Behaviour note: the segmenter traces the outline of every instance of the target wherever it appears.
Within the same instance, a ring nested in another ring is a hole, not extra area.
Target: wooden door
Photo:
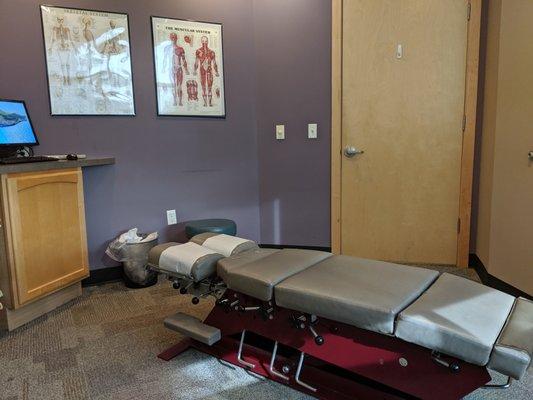
[[[461,157],[464,123],[468,17],[466,0],[344,0],[342,14],[342,149],[352,148],[365,152],[349,157],[343,154],[341,161],[341,253],[370,258],[403,262],[456,264],[460,187]]]
[[[87,245],[86,241],[82,175],[80,169],[68,169],[64,170],[11,174],[3,177],[4,205],[8,254],[17,298],[16,305],[20,306],[88,276]]]
[[[529,0],[515,0],[513,1],[494,1],[489,10],[489,32],[494,31],[495,35],[489,38],[489,45],[499,52],[487,54],[488,72],[486,77],[492,81],[485,85],[485,115],[483,127],[483,140],[493,140],[493,165],[491,169],[492,189],[489,203],[492,209],[490,228],[489,258],[486,266],[491,274],[533,296],[533,152],[533,126],[533,47],[531,43],[533,36],[533,2]],[[492,155],[486,153],[485,158],[490,159]]]

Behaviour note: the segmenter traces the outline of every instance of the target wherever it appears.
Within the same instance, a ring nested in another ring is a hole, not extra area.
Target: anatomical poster
[[[132,77],[128,15],[119,13],[47,6],[41,6],[42,24],[46,58],[51,115],[135,115],[135,110]]]
[[[155,72],[158,115],[183,116],[218,117],[225,117],[225,105],[222,36],[222,24],[198,22],[157,17],[152,17],[152,28]]]

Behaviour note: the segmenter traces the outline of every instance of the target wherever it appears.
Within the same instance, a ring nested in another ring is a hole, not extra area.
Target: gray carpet
[[[193,307],[188,296],[179,296],[165,280],[153,287],[139,290],[128,290],[120,282],[85,288],[82,297],[11,333],[0,333],[0,399],[20,400],[46,399],[214,399],[310,399],[310,397],[278,384],[255,377],[238,368],[226,365],[213,358],[192,350],[167,363],[159,359],[155,355],[178,341],[178,335],[165,329],[162,324],[164,317],[179,310],[202,317],[209,313],[212,303],[205,301]],[[476,391],[467,399],[533,399],[533,380],[531,375],[504,391]],[[478,279],[473,270],[458,270],[451,268],[448,270],[473,279]]]

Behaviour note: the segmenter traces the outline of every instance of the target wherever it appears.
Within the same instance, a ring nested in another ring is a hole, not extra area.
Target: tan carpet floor
[[[178,335],[163,328],[162,319],[179,310],[202,317],[206,316],[213,304],[207,300],[193,307],[188,296],[181,296],[164,280],[150,288],[135,290],[126,289],[120,282],[85,288],[82,297],[10,333],[0,333],[0,400],[65,399],[267,399],[308,399],[309,397],[281,385],[255,377],[238,368],[230,367],[213,358],[192,350],[167,363],[159,359],[155,355],[178,341]],[[533,399],[533,379],[529,376],[523,381],[516,383],[507,391],[475,391],[468,399]],[[474,271],[450,269],[446,270],[477,279]]]

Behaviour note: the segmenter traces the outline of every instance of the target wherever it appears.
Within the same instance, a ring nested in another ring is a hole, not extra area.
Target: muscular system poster
[[[41,14],[46,57],[51,115],[135,115],[128,19],[127,14],[46,6],[41,6]]]
[[[152,17],[152,27],[158,115],[225,117],[224,81],[222,41],[222,25],[218,24],[189,21],[156,17]]]

